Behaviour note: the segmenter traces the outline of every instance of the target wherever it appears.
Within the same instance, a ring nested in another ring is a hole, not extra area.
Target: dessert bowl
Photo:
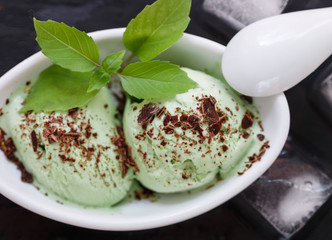
[[[123,202],[109,209],[101,209],[87,208],[62,201],[57,201],[53,198],[48,197],[31,184],[21,182],[20,173],[14,164],[8,161],[2,153],[0,153],[0,193],[21,206],[43,216],[62,222],[82,227],[94,229],[120,231],[149,229],[168,225],[189,219],[212,209],[222,204],[246,188],[267,170],[278,156],[285,142],[289,128],[289,111],[287,101],[283,93],[270,97],[258,98],[254,100],[260,111],[265,134],[270,143],[270,147],[263,156],[261,161],[257,162],[242,175],[236,175],[218,182],[212,187],[199,191],[170,194],[158,194],[158,198],[155,202],[148,199]],[[168,50],[161,54],[158,58],[162,60],[167,60],[175,64],[206,72],[221,79],[221,60],[225,47],[207,39],[185,33],[182,38]],[[52,64],[40,51],[22,62],[1,77],[0,84],[0,107],[4,104],[12,91],[21,84],[36,76],[43,70]],[[97,43],[100,53],[101,60],[110,53],[125,49],[121,39],[125,28],[97,31],[90,34]]]

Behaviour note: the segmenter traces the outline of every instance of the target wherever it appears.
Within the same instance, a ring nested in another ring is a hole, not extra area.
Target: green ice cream
[[[238,173],[241,174],[255,162],[259,160],[267,145],[259,123],[259,114],[255,105],[251,104],[236,93],[221,81],[202,72],[184,68],[190,78],[199,84],[195,89],[190,89],[187,93],[179,94],[173,98],[154,101],[145,100],[139,103],[127,101],[124,116],[124,132],[127,141],[132,150],[132,156],[138,167],[137,179],[146,187],[154,191],[166,193],[188,190],[209,184],[219,172],[222,179]]]
[[[115,116],[117,112],[107,88],[103,88],[84,108],[63,113],[34,113],[22,114],[18,113],[27,94],[22,87],[14,92],[8,104],[4,106],[2,111],[3,115],[0,119],[0,126],[7,135],[12,138],[17,150],[15,154],[22,162],[27,170],[32,173],[35,185],[43,187],[46,191],[57,195],[67,200],[87,206],[111,206],[118,202],[125,197],[132,183],[132,170],[126,171],[126,167],[122,161],[121,139],[117,127],[120,123]]]

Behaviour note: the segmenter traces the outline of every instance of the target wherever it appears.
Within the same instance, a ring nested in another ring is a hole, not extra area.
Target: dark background
[[[262,229],[243,216],[241,209],[232,200],[211,211],[193,219],[167,227],[151,230],[132,232],[109,232],[89,230],[67,225],[42,217],[24,209],[0,195],[0,239],[88,239],[92,238],[103,239],[218,239],[266,239]],[[36,17],[42,20],[51,19],[64,22],[87,32],[110,28],[123,27],[143,9],[145,5],[154,2],[150,0],[0,0],[0,76],[24,59],[37,52],[39,48],[35,40],[32,18]],[[329,109],[319,108],[314,89],[315,80],[330,72],[331,57],[320,69],[299,85],[286,93],[291,112],[291,135],[298,145],[319,160],[320,164],[331,178],[332,168],[331,153],[331,122],[326,113]],[[216,30],[219,26],[213,26],[213,22],[206,21],[206,16],[201,8],[201,0],[193,0],[190,25],[187,32],[208,38],[224,44],[228,42],[231,34]],[[300,239],[332,239],[332,212],[329,202],[323,213],[309,228]],[[307,0],[287,11],[327,6],[332,6],[332,0]],[[271,235],[271,239],[279,239]]]

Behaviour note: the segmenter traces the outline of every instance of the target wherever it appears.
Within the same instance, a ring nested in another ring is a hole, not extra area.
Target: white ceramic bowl
[[[186,194],[188,193],[164,195],[156,202],[151,202],[147,200],[134,201],[120,205],[113,211],[80,208],[66,204],[62,205],[40,193],[33,185],[21,182],[20,173],[14,164],[10,162],[0,152],[0,192],[9,199],[30,210],[44,216],[61,222],[92,229],[123,231],[148,229],[173,224],[197,216],[222,204],[246,188],[267,170],[277,157],[285,142],[289,128],[289,111],[287,102],[284,93],[271,97],[255,99],[261,113],[266,136],[270,143],[271,148],[265,153],[261,161],[256,163],[241,176],[234,176],[218,183],[213,187],[198,193]],[[161,55],[159,59],[168,60],[177,64],[199,70],[206,71],[213,75],[220,75],[220,63],[225,47],[209,40],[189,34],[185,34],[182,39]],[[22,62],[5,74],[0,80],[0,107],[4,104],[5,100],[16,87],[31,78],[50,65],[49,60],[40,52],[39,52]],[[101,59],[112,52],[124,49],[122,41],[122,36],[124,29],[112,29],[91,33],[100,50]]]

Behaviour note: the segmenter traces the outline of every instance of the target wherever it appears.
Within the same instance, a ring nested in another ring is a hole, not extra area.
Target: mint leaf
[[[91,92],[95,90],[99,90],[107,84],[110,80],[111,75],[116,73],[121,67],[123,60],[122,60],[125,53],[125,50],[124,50],[117,53],[114,53],[108,56],[103,60],[102,64],[102,68],[98,68],[93,74],[90,80],[90,85],[88,91],[89,92]]]
[[[142,12],[138,14],[136,18],[130,21],[123,36],[123,42],[127,49],[128,49],[142,61],[148,61],[154,58],[175,43],[179,39],[180,39],[188,25],[190,20],[189,15],[191,4],[191,0],[159,0],[150,6],[148,5],[144,8]]]
[[[105,70],[107,72],[111,74],[113,74],[117,72],[120,68],[123,61],[123,57],[125,53],[125,50],[121,51],[117,53],[114,53],[108,56],[103,60],[102,65],[102,66]]]
[[[131,95],[139,99],[158,99],[168,97],[172,97],[179,93],[183,93],[196,86],[198,84],[191,80],[183,70],[181,70],[179,66],[162,61],[153,61],[149,62],[140,62],[131,64],[126,67],[118,76],[120,77],[122,85],[125,91]]]
[[[89,93],[95,90],[99,90],[98,91],[103,87],[107,85],[106,84],[110,81],[111,74],[105,71],[106,70],[102,68],[98,68],[92,75],[90,81],[89,87],[87,91]]]
[[[85,33],[73,27],[68,26],[63,23],[59,23],[50,20],[46,21],[39,21],[34,18],[34,24],[37,37],[36,39],[41,48],[43,53],[55,64],[73,71],[85,72],[92,71],[97,66],[101,66],[98,64],[99,58],[99,52],[94,40]]]
[[[37,82],[33,85],[31,90],[22,109],[19,111],[22,113],[32,110],[39,112],[65,111],[77,107],[83,107],[96,95],[98,91],[94,91],[90,93],[86,93],[89,86],[89,81],[92,73],[88,73],[74,72],[60,67],[56,65],[53,65],[42,72],[39,76]]]

